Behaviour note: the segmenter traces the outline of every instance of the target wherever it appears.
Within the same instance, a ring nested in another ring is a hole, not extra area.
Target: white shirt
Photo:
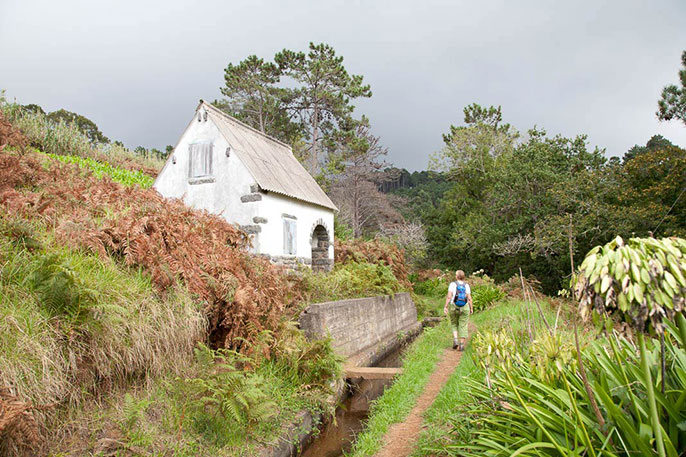
[[[454,297],[457,289],[457,283],[464,284],[466,290],[466,294],[469,295],[471,294],[470,286],[463,281],[455,281],[457,282],[452,282],[450,283],[448,293],[453,295],[452,296]]]

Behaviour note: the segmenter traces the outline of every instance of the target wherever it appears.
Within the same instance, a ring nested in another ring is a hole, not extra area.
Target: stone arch
[[[312,270],[316,272],[319,271],[331,271],[333,262],[329,257],[329,248],[331,241],[330,232],[323,220],[319,218],[313,225],[310,237],[312,252]]]

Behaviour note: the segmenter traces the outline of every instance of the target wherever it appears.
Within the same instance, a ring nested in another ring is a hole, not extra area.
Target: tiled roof
[[[294,156],[289,146],[237,120],[211,105],[201,100],[198,109],[203,108],[207,110],[208,114],[239,158],[248,169],[262,190],[273,192],[335,210],[337,208],[312,177]]]

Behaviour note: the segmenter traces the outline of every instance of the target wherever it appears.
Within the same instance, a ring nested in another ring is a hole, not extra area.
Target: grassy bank
[[[357,457],[374,455],[381,447],[383,436],[391,425],[402,421],[412,409],[441,356],[444,350],[452,344],[448,322],[444,321],[436,327],[426,329],[405,353],[403,357],[403,372],[395,381],[392,386],[385,391],[383,395],[372,404],[364,432],[357,437],[354,447],[349,455]]]
[[[0,117],[0,340],[0,455],[169,455],[234,456],[251,455],[270,445],[303,409],[317,413],[327,408],[333,384],[341,378],[341,364],[327,340],[308,342],[292,321],[303,302],[398,292],[404,287],[401,253],[393,253],[394,265],[384,264],[385,248],[378,243],[350,247],[351,258],[326,275],[293,275],[247,252],[249,237],[223,219],[163,198],[146,186],[151,181],[135,167],[123,168],[88,152],[78,139],[69,140],[69,130],[37,131],[30,143],[50,153],[44,154],[27,145],[20,133]],[[365,257],[353,258],[358,249]]]
[[[341,376],[341,362],[334,357],[328,340],[310,343],[288,321],[281,324],[278,341],[270,331],[263,331],[245,354],[211,350],[198,343],[207,339],[207,321],[199,303],[179,284],[162,295],[156,292],[150,277],[140,270],[59,244],[43,224],[1,216],[0,221],[0,371],[1,400],[28,406],[30,413],[13,419],[14,430],[2,435],[0,446],[3,455],[59,453],[67,456],[110,449],[135,450],[136,455],[180,455],[235,456],[248,455],[278,437],[284,424],[289,424],[300,410],[319,412],[326,409],[331,380]]]
[[[180,373],[151,378],[147,383],[119,389],[102,398],[96,411],[91,408],[69,409],[69,422],[75,425],[71,443],[63,448],[65,455],[80,455],[73,443],[96,454],[105,450],[118,451],[123,455],[154,456],[167,455],[195,457],[237,457],[257,455],[266,448],[276,444],[286,425],[292,423],[300,411],[309,410],[316,416],[321,412],[329,413],[328,394],[329,390],[320,385],[303,383],[309,379],[282,359],[261,362],[256,366],[246,369],[246,364],[256,360],[225,353],[217,353],[201,346],[196,349],[193,361],[183,366]],[[340,371],[340,364],[331,365],[331,360],[326,353],[322,353],[330,370]],[[316,368],[317,363],[309,363],[308,369]],[[311,375],[309,380],[313,382],[315,375]],[[102,449],[108,444],[111,449]]]
[[[36,445],[46,437],[38,425],[65,431],[62,427],[55,427],[64,407],[79,408],[89,401],[94,400],[113,386],[128,384],[147,377],[178,372],[178,368],[190,362],[193,347],[206,331],[206,321],[199,306],[194,303],[183,287],[177,285],[163,298],[153,291],[150,277],[141,272],[59,244],[45,226],[2,215],[0,220],[0,386],[8,388],[3,397],[43,407],[33,418],[26,417],[25,423],[36,427],[36,436],[15,435],[12,441]]]

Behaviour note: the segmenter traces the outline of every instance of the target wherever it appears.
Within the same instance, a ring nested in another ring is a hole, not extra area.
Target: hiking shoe
[[[460,344],[459,346],[458,344],[458,351],[464,351],[465,347],[464,344]]]
[[[454,350],[458,349],[459,347],[458,343],[456,342],[454,342],[452,348]]]

